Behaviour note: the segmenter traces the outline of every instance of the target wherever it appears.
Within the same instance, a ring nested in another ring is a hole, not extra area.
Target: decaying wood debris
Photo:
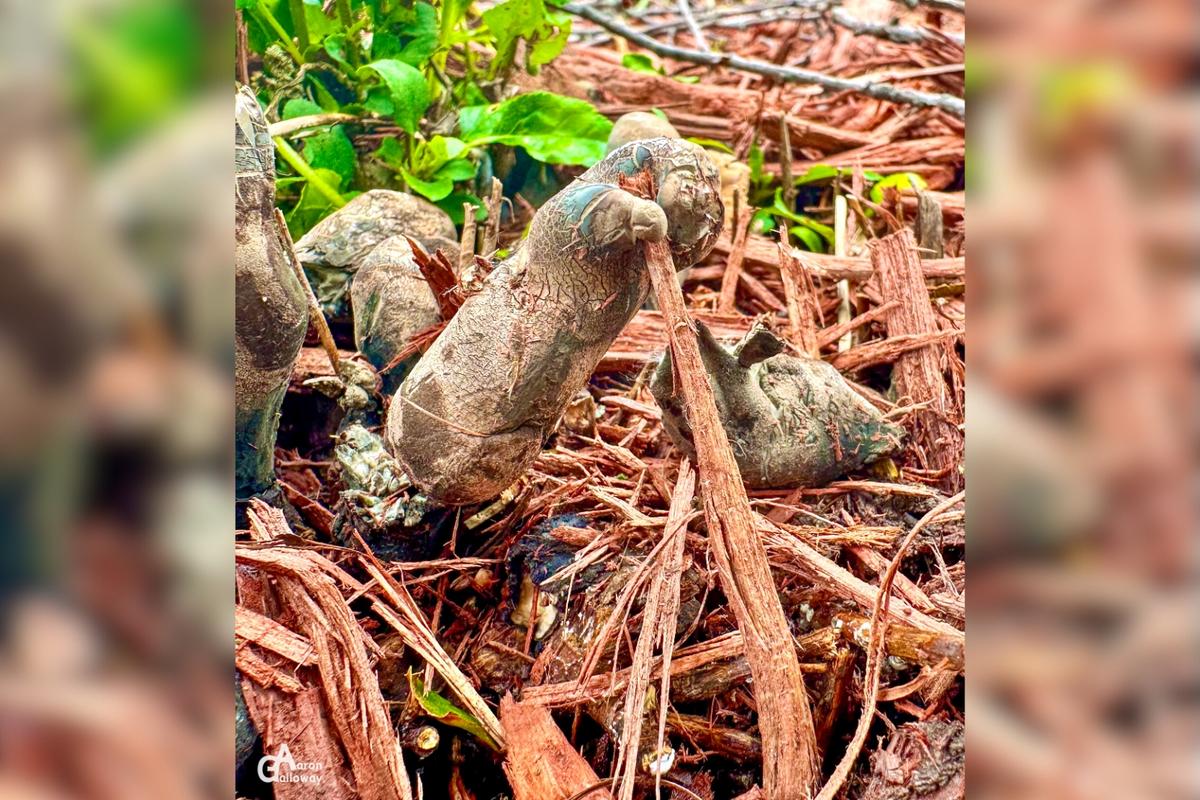
[[[574,40],[559,58],[517,84],[587,99],[620,125],[610,154],[537,210],[515,196],[513,221],[479,226],[485,250],[513,253],[493,264],[442,214],[399,192],[361,194],[295,244],[331,328],[334,348],[303,347],[307,299],[272,214],[266,123],[239,111],[238,370],[239,498],[253,500],[238,536],[236,637],[242,772],[286,742],[296,759],[325,764],[324,796],[571,800],[598,798],[963,798],[965,541],[963,435],[966,271],[961,13],[896,5],[887,19],[872,17],[870,4],[763,3],[740,8],[663,3],[629,9],[575,6]],[[775,216],[775,225],[848,232],[816,253],[806,236],[750,223],[785,173],[796,178],[794,211],[808,223]],[[759,386],[770,365],[802,364],[802,388],[749,405],[731,387]],[[350,410],[313,391],[327,380],[347,384],[351,363],[367,402]],[[300,784],[262,784],[249,777],[253,796],[310,797]],[[653,75],[621,64],[628,51],[655,54]],[[874,192],[881,178],[901,172],[916,178]],[[784,406],[803,410],[805,427],[780,416]],[[817,388],[837,402],[814,402]]]

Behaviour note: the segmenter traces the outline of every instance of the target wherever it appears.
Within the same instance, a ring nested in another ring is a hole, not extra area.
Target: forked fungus
[[[390,404],[387,441],[417,487],[436,501],[453,505],[484,501],[497,495],[521,476],[537,455],[569,400],[583,387],[605,351],[646,298],[650,287],[641,242],[669,240],[677,270],[690,266],[711,251],[723,221],[718,172],[700,148],[681,140],[661,138],[625,144],[548,201],[535,215],[526,241],[488,276],[480,292],[469,297],[404,382]],[[620,181],[644,174],[652,177],[656,201],[644,200],[619,187]]]

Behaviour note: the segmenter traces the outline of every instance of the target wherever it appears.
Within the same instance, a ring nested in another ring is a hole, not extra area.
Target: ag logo
[[[258,776],[262,781],[269,783],[279,782],[294,783],[319,783],[321,777],[319,773],[323,768],[322,764],[314,762],[297,762],[291,753],[288,745],[284,742],[275,755],[264,755],[260,760],[257,768]]]

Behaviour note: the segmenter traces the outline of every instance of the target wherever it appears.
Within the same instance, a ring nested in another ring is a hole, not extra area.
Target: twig
[[[935,258],[944,258],[944,229],[942,208],[938,202],[926,192],[918,192],[917,219],[917,226],[919,234],[919,245],[923,253],[928,253]]]
[[[243,12],[239,7],[235,12],[236,50],[236,58],[238,79],[241,84],[248,86],[250,81],[248,63],[248,34]]]
[[[792,164],[792,151],[790,137],[790,129],[787,114],[780,114],[779,123],[780,160],[781,172],[782,195],[785,205],[789,211],[795,212],[795,200],[797,192],[793,179]],[[787,235],[787,223],[780,225],[782,241],[785,246],[789,243]]]
[[[703,366],[695,327],[690,323],[667,241],[645,243],[647,265],[660,309],[668,324],[668,335],[685,412],[694,433],[708,535],[721,583],[745,639],[746,655],[752,673],[764,751],[763,776],[768,795],[775,800],[796,800],[809,797],[819,776],[813,717],[788,625],[744,489],[733,451],[719,418],[709,377]]]
[[[693,14],[688,0],[677,0],[677,7],[696,43],[699,49],[705,52],[711,52],[709,45]]]
[[[900,44],[920,44],[934,39],[935,35],[925,28],[913,27],[874,22],[860,19],[841,8],[834,8],[831,13],[831,18],[836,24],[849,30],[858,35],[870,35]],[[965,42],[961,36],[945,32],[938,32],[959,46]]]
[[[486,227],[484,233],[483,245],[480,251],[485,257],[490,257],[495,251],[497,247],[501,218],[503,197],[501,181],[493,177],[490,197],[488,201],[488,215]]]
[[[797,251],[785,245],[782,231],[785,226],[781,226],[779,249],[779,269],[787,305],[789,340],[799,351],[810,357],[818,357],[820,347],[817,336],[816,309],[818,302],[815,288],[809,271],[801,266],[796,255]]]
[[[350,114],[338,113],[325,113],[292,118],[273,123],[269,127],[269,133],[272,138],[289,136],[304,130],[340,123],[356,121],[360,118]]]
[[[851,79],[839,78],[810,70],[787,66],[781,66],[728,53],[703,52],[662,43],[615,20],[589,6],[571,3],[561,5],[563,10],[586,19],[662,57],[712,66],[723,66],[765,76],[780,81],[819,85],[831,91],[844,91],[857,92],[876,99],[940,109],[961,119],[965,118],[965,100],[953,96],[907,89],[860,78]]]
[[[280,209],[275,207],[274,211],[280,237],[297,278],[305,289],[311,324],[316,327],[319,339],[332,367],[334,376],[340,376],[340,357],[330,329],[306,274],[294,251],[294,246],[284,217]]]
[[[847,230],[847,204],[845,195],[835,189],[834,204],[834,226],[835,232],[834,243],[835,255],[839,257],[846,257],[848,253]],[[838,324],[845,324],[852,318],[851,300],[848,279],[840,279],[836,286],[839,301],[838,316]],[[850,349],[853,343],[853,333],[851,329],[846,331],[838,341],[837,350],[843,352]]]
[[[476,206],[470,203],[463,203],[464,222],[460,240],[459,267],[459,275],[461,280],[474,258],[476,239],[476,221],[475,216]]]
[[[907,550],[923,528],[942,513],[962,501],[965,496],[964,490],[936,506],[918,521],[901,544],[882,578],[871,621],[871,643],[868,649],[863,711],[850,744],[828,781],[817,796],[815,800],[832,800],[836,797],[859,755],[873,721],[878,698],[881,670],[885,652],[885,639],[886,618],[892,584]]]
[[[734,232],[732,246],[722,279],[717,310],[721,313],[733,313],[735,309],[737,284],[742,271],[747,236],[753,207],[742,196],[739,189],[735,193],[735,205],[740,205],[734,223]]]
[[[894,299],[886,302],[853,318],[818,332],[818,346],[823,347],[837,341],[848,332],[883,317],[899,305],[899,301]]]

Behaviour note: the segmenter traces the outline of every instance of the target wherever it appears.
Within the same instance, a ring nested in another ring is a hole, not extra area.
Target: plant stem
[[[273,15],[264,0],[260,0],[255,9],[255,14],[264,20],[276,33],[281,43],[298,65],[303,65],[305,60],[292,38]]]
[[[303,0],[288,0],[289,9],[292,19],[293,27],[296,32],[296,37],[298,44],[298,48],[301,53],[305,52],[310,44],[305,13]]]
[[[346,200],[332,187],[281,137],[273,137],[273,141],[278,151],[283,158],[300,176],[304,178],[319,192],[333,203],[338,209],[346,205]]]

